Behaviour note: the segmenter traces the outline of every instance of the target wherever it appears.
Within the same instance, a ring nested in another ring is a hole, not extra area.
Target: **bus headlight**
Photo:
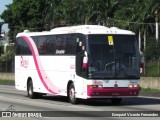
[[[127,87],[132,88],[138,88],[139,86],[139,84],[131,84]]]
[[[138,87],[140,86],[137,84],[132,85],[137,88]]]
[[[103,88],[103,85],[88,85],[89,88]]]
[[[131,84],[127,87],[132,88],[133,88],[133,85]]]
[[[103,88],[103,85],[98,85],[98,88]]]

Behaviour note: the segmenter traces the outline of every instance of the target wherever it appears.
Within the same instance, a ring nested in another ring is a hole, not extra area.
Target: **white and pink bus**
[[[63,96],[67,96],[69,100],[72,104],[76,103],[78,99],[103,99],[110,98],[112,103],[121,103],[122,98],[129,97],[138,97],[140,89],[139,83],[140,77],[140,58],[137,39],[134,33],[130,31],[119,29],[115,27],[108,28],[103,26],[93,25],[81,25],[79,26],[63,27],[55,28],[50,31],[38,32],[30,32],[27,30],[21,33],[18,33],[16,39],[15,73],[15,83],[16,89],[21,90],[27,91],[29,97],[34,98],[46,94],[58,95]]]

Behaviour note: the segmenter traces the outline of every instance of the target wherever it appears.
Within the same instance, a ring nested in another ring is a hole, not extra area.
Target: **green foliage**
[[[2,31],[2,26],[4,23],[5,22],[0,22],[0,35]]]
[[[8,52],[0,56],[0,61],[8,61],[13,59],[15,55],[14,51],[8,51]]]
[[[2,47],[3,52],[0,57],[0,61],[9,61],[14,59],[15,54],[14,47],[12,46],[7,46],[6,48],[6,52],[4,52],[4,46],[0,46],[1,49]]]
[[[15,80],[1,80],[0,78],[0,85],[14,85],[15,84]]]
[[[141,88],[141,92],[160,92],[160,89],[156,89],[148,88]]]
[[[156,61],[152,62],[145,62],[145,77],[151,77],[149,76],[156,77],[160,77],[160,61]]]
[[[4,53],[4,46],[2,45],[0,45],[0,55]]]
[[[154,23],[155,21],[155,12],[156,10],[160,11],[160,1],[156,0],[144,0],[146,1],[139,0],[138,0],[131,1],[133,2],[129,1],[127,5],[126,2],[122,2],[117,11],[116,13],[115,11],[115,15],[114,17],[118,20],[114,20],[115,24],[123,28],[129,29],[133,31],[138,32],[138,30],[145,31],[143,30],[147,29],[147,32],[153,32],[154,25],[152,24],[142,24],[145,23]],[[127,21],[129,22],[126,22]]]
[[[20,0],[22,1],[17,0],[13,0],[13,3],[7,6],[7,9],[2,13],[1,17],[4,21],[5,22],[9,24],[10,31],[9,32],[9,37],[13,40],[14,40],[17,33],[24,30],[24,29],[28,29],[32,31],[40,31],[44,30],[44,26],[45,24],[43,19],[45,15],[44,13],[44,9],[48,6],[45,6],[44,2],[46,1],[42,0],[44,1],[38,0]],[[35,29],[32,29],[33,28]]]
[[[160,75],[160,40],[157,41],[155,38],[150,38],[152,39],[148,39],[145,51],[144,50],[145,62],[145,76],[159,77]]]
[[[152,39],[148,39],[145,51],[144,52],[145,57],[145,61],[155,61],[160,60],[160,40],[157,41],[155,38],[150,38]]]
[[[157,48],[157,43],[155,39],[150,39],[147,43],[147,44],[146,48],[144,52],[146,62],[147,61],[155,61],[157,58],[157,50],[154,48]]]
[[[54,27],[60,25],[65,24],[69,25],[84,24],[101,24],[109,26],[117,25],[118,27],[132,30],[136,32],[140,29],[143,31],[147,28],[148,32],[153,31],[153,25],[147,24],[138,24],[141,23],[151,23],[155,22],[155,13],[154,15],[155,10],[160,11],[160,0],[148,0],[144,1],[140,0],[136,0],[132,1],[124,0],[118,1],[120,0],[20,0],[22,1],[17,0],[13,0],[13,3],[7,6],[7,9],[3,12],[1,16],[4,21],[9,24],[10,31],[9,33],[12,40],[18,32],[28,29],[31,31],[36,31],[49,30]]]

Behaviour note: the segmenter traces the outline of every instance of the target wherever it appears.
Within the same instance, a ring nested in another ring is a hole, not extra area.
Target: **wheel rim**
[[[69,96],[70,94],[70,100],[73,101],[75,100],[75,92],[74,88],[71,88],[70,92]]]

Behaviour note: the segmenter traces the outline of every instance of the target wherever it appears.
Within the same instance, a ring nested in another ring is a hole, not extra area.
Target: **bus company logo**
[[[29,66],[29,59],[25,58],[26,57],[21,56],[20,61],[20,66],[26,68]]]
[[[136,84],[138,82],[134,80],[130,80],[131,85],[132,84]]]
[[[94,84],[101,85],[103,84],[103,81],[98,80],[94,80]]]

